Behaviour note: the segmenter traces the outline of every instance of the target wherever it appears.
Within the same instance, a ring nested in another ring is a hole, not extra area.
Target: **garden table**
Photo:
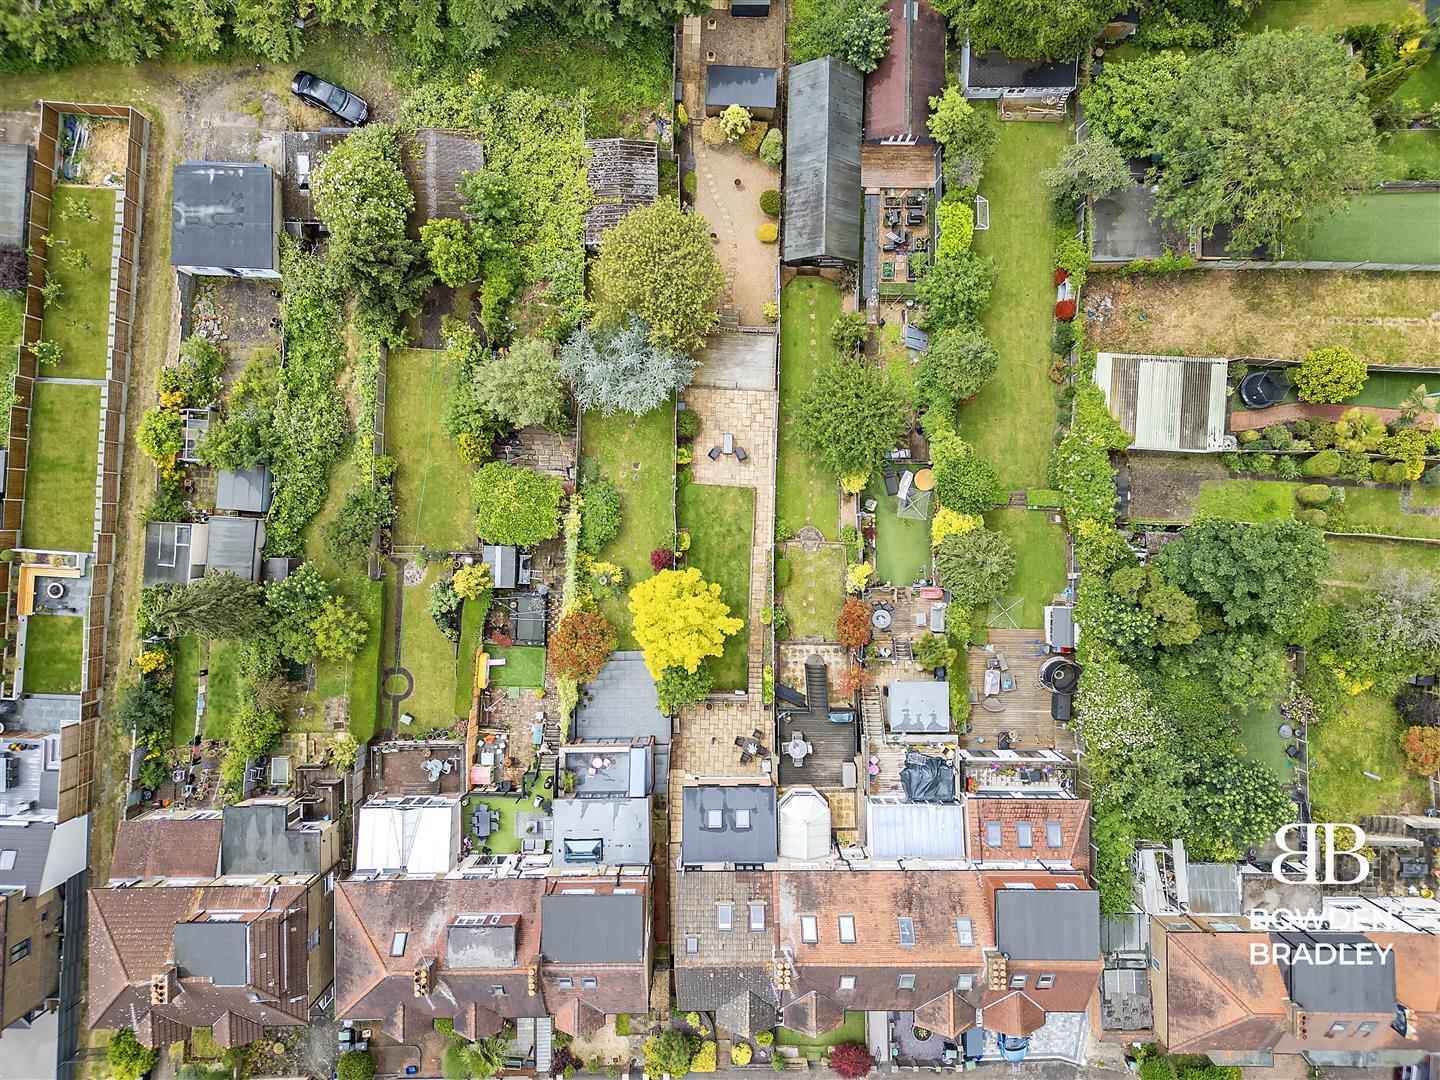
[[[722,437],[722,453],[728,455],[733,453],[734,445],[734,440],[733,433],[725,432]]]

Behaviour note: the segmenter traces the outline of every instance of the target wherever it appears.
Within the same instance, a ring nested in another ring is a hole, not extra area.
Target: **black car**
[[[308,104],[325,110],[346,123],[357,126],[364,124],[368,118],[369,106],[365,100],[350,92],[309,72],[299,71],[292,81],[292,92]]]

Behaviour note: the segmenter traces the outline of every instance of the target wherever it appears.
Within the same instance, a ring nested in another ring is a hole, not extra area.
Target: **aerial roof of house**
[[[111,862],[110,879],[184,878],[210,880],[221,875],[221,847],[222,823],[220,817],[196,818],[152,813],[119,822]]]
[[[28,143],[0,143],[0,245],[23,248],[27,245],[29,188],[33,150]]]
[[[1089,888],[1016,888],[1003,886],[994,892],[997,948],[1014,960],[1092,961],[1099,958],[1099,893]]]
[[[682,862],[687,865],[722,864],[746,867],[774,863],[778,853],[776,790],[772,785],[750,783],[691,784],[684,788],[682,807]]]
[[[313,874],[329,869],[323,865],[322,828],[318,825],[291,821],[292,807],[290,800],[250,800],[224,807],[221,848],[222,865],[225,875]]]
[[[1133,449],[1188,452],[1218,452],[1227,447],[1228,397],[1228,360],[1223,357],[1194,357],[1103,353],[1098,354],[1093,379],[1104,393],[1109,409],[1124,429],[1134,437]]]
[[[643,892],[600,892],[590,888],[571,890],[569,881],[561,880],[542,901],[541,951],[548,962],[559,964],[633,964],[643,961],[647,947],[648,922],[646,909],[647,897]]]
[[[886,0],[890,18],[890,45],[874,71],[865,77],[865,139],[871,141],[898,138],[915,138],[930,141],[927,127],[930,97],[941,93],[944,87],[947,28],[945,19],[936,13],[929,0]]]
[[[355,873],[399,872],[417,875],[446,873],[455,867],[460,847],[461,808],[459,799],[431,796],[398,796],[373,799],[361,806],[357,817],[354,865]]]
[[[778,997],[771,974],[777,936],[772,873],[708,871],[680,875],[672,879],[673,901],[672,949],[676,999],[680,1009],[717,1011],[717,1022],[727,1030],[747,1035],[773,1027],[777,1020]]]
[[[272,497],[272,473],[268,466],[240,470],[218,470],[217,478],[216,510],[247,513],[263,513],[269,510]]]
[[[832,56],[794,66],[788,74],[786,124],[786,173],[792,180],[785,209],[784,262],[825,258],[858,262],[860,249],[861,181],[860,162],[864,80],[858,69]]]
[[[1089,865],[1089,818],[1090,804],[1088,800],[967,796],[967,819],[971,857],[978,861],[1047,861],[1064,862],[1084,871]]]
[[[166,886],[89,890],[89,1023],[94,1027],[134,1026],[143,1044],[156,1047],[177,1040],[191,1027],[208,1027],[221,1046],[239,1045],[257,1039],[259,1026],[297,1026],[309,1021],[307,888],[300,886]],[[153,1002],[153,981],[168,982],[167,1001]]]
[[[590,157],[586,172],[593,199],[585,217],[585,243],[587,247],[597,247],[604,232],[632,210],[653,203],[659,194],[658,144],[648,140],[611,138],[585,141]]]
[[[438,218],[460,218],[464,215],[463,200],[459,187],[465,174],[483,169],[485,161],[483,146],[477,134],[438,128],[421,128],[406,135],[401,167],[417,203],[411,220],[420,224]]]
[[[23,820],[15,818],[0,818],[0,887],[21,889],[29,896],[37,896],[54,889],[85,869],[88,856],[88,814],[58,824],[47,820]]]
[[[966,45],[964,61],[968,87],[982,89],[1036,89],[1073,90],[1077,84],[1078,59],[1055,61],[1033,61],[1012,57],[997,49],[975,50]]]
[[[917,680],[899,680],[888,684],[887,711],[889,730],[899,733],[944,733],[950,731],[949,700],[949,685],[947,681],[931,679]]]
[[[457,1034],[478,1040],[497,1033],[505,1020],[546,1014],[544,999],[528,993],[528,974],[540,950],[540,903],[547,884],[544,878],[486,879],[448,878],[341,880],[336,889],[335,1014],[338,1018],[376,1020],[386,1033],[397,1040],[413,1039],[431,1031],[436,1018],[455,1018]],[[429,994],[416,995],[414,973],[430,958],[435,958]],[[483,926],[481,917],[502,916],[494,931]]]
[[[1297,947],[1294,958],[1279,965],[1290,999],[1309,1013],[1391,1013],[1396,1005],[1396,972],[1393,952],[1359,960],[1357,946],[1364,944],[1366,953],[1370,952],[1368,939],[1361,935],[1325,935],[1324,939],[1336,945],[1338,957],[1335,963],[1318,963],[1311,952],[1298,949],[1299,945],[1312,943],[1311,935],[1302,933],[1276,934],[1275,939]]]
[[[278,217],[274,171],[261,163],[228,163],[188,161],[176,165],[173,172],[171,265],[278,271],[275,252]]]
[[[965,807],[957,803],[915,803],[887,797],[866,800],[867,837],[872,857],[878,860],[897,860],[909,858],[960,860],[967,856]]]
[[[651,857],[651,799],[643,797],[562,798],[552,802],[554,860],[557,864],[573,866],[588,865],[648,865]]]
[[[778,70],[772,67],[756,67],[709,64],[706,68],[706,105],[716,107],[738,104],[749,109],[774,109],[778,101]]]

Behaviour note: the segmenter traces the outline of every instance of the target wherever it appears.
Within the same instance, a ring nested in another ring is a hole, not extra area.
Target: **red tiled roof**
[[[1003,990],[998,997],[983,1006],[983,1023],[988,1030],[1014,1037],[1021,1037],[1032,1034],[1045,1024],[1046,1011],[1023,990]]]
[[[1069,863],[1079,870],[1089,869],[1089,801],[1081,799],[1052,799],[967,797],[968,847],[976,861],[1026,861],[1043,860]],[[1057,849],[1049,845],[1048,822],[1059,822],[1061,843]],[[1018,824],[1028,821],[1031,831],[1031,847],[1020,847]],[[987,824],[999,822],[1001,841],[999,848],[989,845]]]
[[[163,877],[210,879],[219,877],[222,823],[221,819],[185,819],[144,816],[123,822],[118,826],[110,873],[110,880]]]
[[[888,0],[892,35],[890,46],[874,72],[865,77],[865,139],[875,141],[896,136],[912,136],[928,140],[929,97],[941,93],[945,83],[946,23],[934,10],[929,0],[915,0],[917,17],[913,25],[906,20],[905,12],[911,0]]]
[[[973,1005],[952,989],[914,1010],[914,1020],[917,1025],[922,1026],[946,1038],[954,1039],[976,1025],[976,1011]]]

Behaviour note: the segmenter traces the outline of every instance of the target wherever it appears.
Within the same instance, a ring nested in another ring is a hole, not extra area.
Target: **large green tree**
[[[852,490],[859,490],[868,476],[879,468],[904,431],[902,399],[886,370],[855,357],[841,355],[818,367],[810,385],[797,396],[790,409],[800,443]]]
[[[1127,156],[1147,159],[1152,152],[1154,130],[1164,116],[1176,88],[1189,64],[1187,56],[1180,52],[1163,51],[1143,54],[1123,63],[1108,64],[1080,94],[1089,128],[1086,143],[1101,135]]]
[[[1228,627],[1251,627],[1262,632],[1284,632],[1318,594],[1320,575],[1330,563],[1321,530],[1293,521],[1250,524],[1212,520],[1195,523],[1184,531],[1181,541],[1164,548],[1157,560],[1167,579],[1200,601],[1214,604]]]
[[[1186,227],[1211,231],[1218,225],[1231,225],[1233,249],[1241,252],[1277,243],[1304,217],[1314,218],[1343,204],[1346,191],[1369,186],[1375,178],[1378,158],[1375,132],[1347,46],[1338,39],[1304,28],[1289,32],[1269,31],[1239,40],[1235,47],[1203,53],[1192,60],[1166,99],[1153,133],[1153,151],[1159,163],[1156,210]]]
[[[1069,59],[1084,50],[1108,20],[1128,6],[1127,0],[935,0],[934,6],[937,11],[968,27],[972,46],[983,49],[998,48],[1011,56],[1035,60]]]
[[[692,355],[702,347],[706,337],[718,324],[718,310],[726,279],[710,239],[708,225],[699,215],[685,212],[675,199],[661,199],[647,207],[634,210],[604,234],[591,276],[593,303],[599,322],[614,330],[623,326],[631,312],[647,323],[653,344]]]
[[[936,334],[931,340],[928,350],[921,358],[915,370],[915,384],[925,401],[936,407],[950,407],[976,394],[995,374],[998,368],[998,354],[993,344],[977,329]]]
[[[413,309],[429,278],[420,247],[406,235],[406,219],[416,205],[401,166],[401,147],[395,129],[378,124],[353,132],[321,158],[311,180],[315,208],[328,230],[327,261],[342,287],[357,298],[357,315],[366,327],[384,335],[392,331],[402,315]]]
[[[477,401],[502,423],[517,428],[549,423],[564,417],[566,401],[558,372],[558,363],[553,343],[529,337],[513,344],[498,357],[475,371]]]
[[[950,535],[943,540],[936,553],[936,567],[941,582],[952,594],[957,603],[970,608],[982,607],[1005,593],[1014,577],[1016,565],[1013,547],[1004,535],[988,529],[982,528],[963,533]]]
[[[157,596],[149,612],[150,621],[162,635],[169,637],[192,635],[223,640],[241,640],[258,634],[268,627],[270,616],[264,605],[264,588],[229,572],[212,572],[181,587],[167,590]]]

